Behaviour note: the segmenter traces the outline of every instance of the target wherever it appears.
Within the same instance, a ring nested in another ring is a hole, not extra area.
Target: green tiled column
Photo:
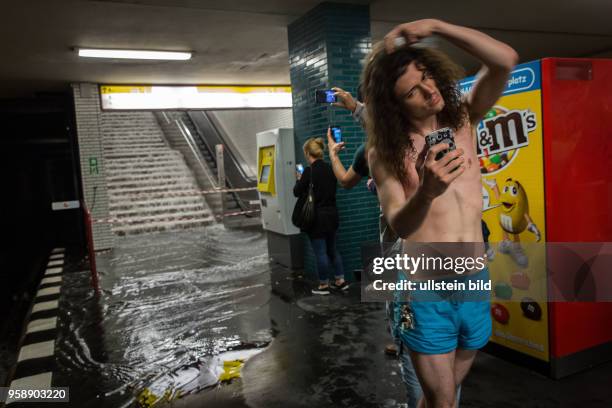
[[[371,48],[369,6],[325,2],[321,4],[288,26],[290,67],[295,135],[296,160],[304,162],[302,144],[310,137],[325,137],[329,121],[341,127],[346,147],[339,157],[347,169],[358,146],[365,141],[365,134],[359,125],[355,123],[348,111],[315,103],[315,90],[337,86],[350,92],[356,97],[364,61]],[[378,204],[375,196],[366,190],[365,179],[351,190],[346,190],[338,186],[337,202],[340,214],[340,224],[338,246],[343,259],[347,278],[352,279],[352,270],[361,268],[361,245],[365,242],[376,242],[378,238]],[[305,239],[305,266],[307,271],[314,274],[314,259],[309,242]]]

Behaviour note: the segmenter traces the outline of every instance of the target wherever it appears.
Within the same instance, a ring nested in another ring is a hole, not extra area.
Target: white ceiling
[[[66,87],[69,82],[179,84],[289,84],[287,25],[320,3],[316,0],[87,0],[5,0],[0,15],[0,41],[3,57],[0,66],[0,97],[26,96],[36,92],[56,91]],[[371,28],[374,42],[378,40],[397,23],[428,17],[434,17],[482,30],[511,45],[518,51],[522,62],[548,56],[571,57],[612,57],[612,0],[576,0],[572,1],[534,0],[516,0],[512,2],[497,2],[489,0],[368,1],[352,0],[344,3],[370,4]],[[160,50],[188,50],[196,52],[192,60],[164,62],[104,61],[78,58],[71,48],[79,47],[155,49]],[[447,50],[469,71],[476,70],[477,62],[457,50]]]

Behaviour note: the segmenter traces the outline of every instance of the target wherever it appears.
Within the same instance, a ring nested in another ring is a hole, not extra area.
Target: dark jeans
[[[323,238],[310,239],[315,257],[317,270],[319,278],[320,284],[327,284],[329,279],[331,276],[331,270],[332,264],[334,269],[334,276],[336,279],[340,279],[344,277],[344,272],[341,257],[336,247],[336,232],[332,231],[325,234]]]

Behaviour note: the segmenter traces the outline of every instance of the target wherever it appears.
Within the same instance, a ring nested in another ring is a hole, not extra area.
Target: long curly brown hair
[[[404,46],[389,55],[381,42],[374,46],[365,66],[362,80],[367,110],[368,149],[374,148],[378,156],[383,158],[382,163],[387,171],[396,176],[401,182],[405,177],[404,159],[407,151],[415,152],[412,140],[408,135],[409,130],[414,130],[404,104],[396,96],[394,91],[395,83],[405,72],[410,63],[415,62],[418,68],[427,71],[435,81],[437,87],[446,104],[438,116],[438,123],[448,126],[456,130],[463,126],[468,117],[456,82],[464,76],[463,70],[440,51],[433,49]]]

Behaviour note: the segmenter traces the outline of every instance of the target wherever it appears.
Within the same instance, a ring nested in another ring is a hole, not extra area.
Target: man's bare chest
[[[457,149],[462,149],[465,169],[464,173],[452,182],[447,189],[454,192],[455,196],[466,197],[472,194],[476,191],[480,191],[481,181],[480,170],[477,157],[474,139],[470,127],[466,126],[456,133],[454,138]],[[413,138],[413,149],[406,152],[405,162],[406,176],[404,183],[404,187],[407,197],[411,197],[422,182],[422,168],[426,154],[427,147],[424,138],[420,137],[418,138]]]

